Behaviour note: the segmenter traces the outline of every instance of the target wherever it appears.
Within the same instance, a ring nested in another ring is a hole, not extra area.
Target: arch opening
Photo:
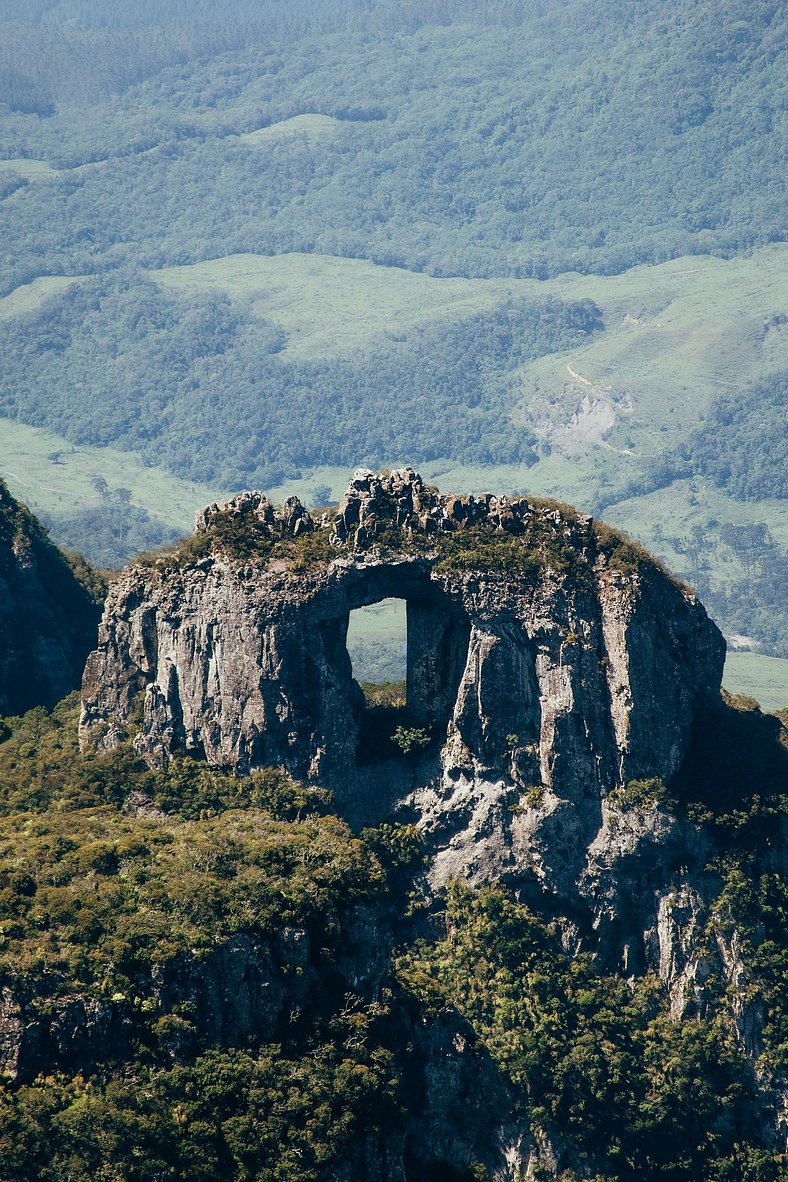
[[[407,664],[407,608],[405,599],[389,597],[351,611],[346,642],[352,666],[353,677],[361,687],[368,706],[387,704],[399,707],[406,705]]]
[[[444,738],[466,658],[470,631],[469,622],[433,596],[410,595],[365,598],[349,613],[345,645],[354,687],[353,713],[358,732],[356,754],[357,767],[399,757],[414,758]]]

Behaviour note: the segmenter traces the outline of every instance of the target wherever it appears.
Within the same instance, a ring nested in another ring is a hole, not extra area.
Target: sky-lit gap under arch
[[[353,611],[350,616],[347,641],[347,646],[351,659],[354,677],[359,684],[370,683],[378,684],[404,682],[407,674],[407,607],[405,599],[387,598],[376,603]]]

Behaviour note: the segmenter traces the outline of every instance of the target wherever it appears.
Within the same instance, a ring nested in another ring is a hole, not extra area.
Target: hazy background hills
[[[47,519],[56,537],[106,564],[188,528],[193,508],[223,491],[255,485],[315,502],[338,495],[349,465],[412,462],[446,487],[543,492],[574,501],[640,536],[697,587],[729,633],[762,653],[786,657],[785,410],[788,324],[783,178],[785,15],[779,3],[575,2],[548,3],[216,3],[0,2],[0,212],[5,257],[0,278],[0,475]]]

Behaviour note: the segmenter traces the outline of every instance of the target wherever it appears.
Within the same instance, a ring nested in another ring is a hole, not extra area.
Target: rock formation
[[[506,879],[523,892],[555,897],[580,918],[571,939],[590,933],[609,959],[636,970],[668,954],[654,945],[659,903],[648,884],[655,849],[686,848],[693,838],[685,823],[651,814],[639,831],[622,823],[615,801],[632,781],[666,785],[677,772],[690,742],[694,709],[719,696],[725,641],[696,598],[627,540],[565,506],[522,499],[441,495],[410,469],[382,475],[357,470],[336,513],[314,520],[293,497],[278,511],[261,493],[249,493],[198,514],[196,536],[175,556],[129,567],[111,589],[96,650],[88,660],[83,687],[82,742],[109,746],[132,734],[137,750],[154,765],[185,751],[241,773],[269,764],[334,788],[341,811],[359,823],[379,820],[397,805],[413,812],[431,840],[433,887],[456,875],[478,882]],[[433,741],[421,759],[402,756],[373,766],[359,758],[367,711],[347,654],[346,639],[350,611],[390,596],[406,600],[408,621],[407,718]]]
[[[50,541],[34,517],[12,497],[4,484],[0,481],[0,714],[19,714],[37,705],[51,706],[78,686],[86,658],[96,641],[100,607],[64,556]]]
[[[465,961],[473,994],[469,1009],[430,990],[469,954],[449,902],[460,895],[479,907],[525,904],[563,966],[559,994],[576,972],[624,975],[640,998],[662,992],[666,1013],[702,1030],[721,1018],[742,1052],[755,1144],[778,1146],[785,1080],[770,1066],[768,997],[753,987],[753,942],[767,939],[738,920],[719,922],[725,837],[702,811],[720,793],[719,818],[739,805],[740,769],[730,790],[707,755],[732,709],[719,701],[725,642],[697,599],[628,539],[566,506],[534,499],[444,495],[409,469],[382,474],[358,470],[336,510],[310,515],[294,497],[279,508],[255,491],[198,513],[195,534],[175,552],[132,564],[110,589],[98,640],[84,673],[81,736],[86,753],[108,751],[127,739],[153,769],[170,768],[175,785],[204,774],[185,754],[237,775],[270,765],[334,791],[334,808],[357,828],[395,819],[417,824],[425,841],[387,824],[367,832],[361,844],[381,851],[376,893],[361,904],[343,901],[319,934],[284,915],[280,927],[257,931],[253,906],[241,928],[138,965],[130,989],[59,988],[42,1001],[41,984],[19,979],[0,990],[0,1066],[19,1083],[47,1071],[112,1073],[148,1045],[147,1011],[154,1012],[157,1053],[184,1064],[207,1047],[232,1049],[271,1041],[314,1046],[313,1016],[323,1005],[328,1030],[339,1011],[380,1019],[401,1075],[403,1110],[387,1131],[373,1124],[322,1177],[328,1182],[443,1182],[483,1176],[515,1182],[531,1176],[602,1176],[558,1118],[528,1115],[529,1099],[489,1039],[473,1006],[478,975],[492,995],[499,980],[533,988],[527,958],[494,926],[476,931],[482,957]],[[346,642],[351,611],[394,596],[407,606],[406,706],[376,707],[355,681]],[[755,789],[773,793],[787,762],[776,719],[726,737],[722,760],[739,747]],[[785,873],[785,836],[770,803],[760,818],[771,830],[746,870],[756,882]],[[395,947],[425,948],[446,937],[436,963],[418,959],[394,969]],[[757,748],[755,729],[772,744],[760,776],[745,741]],[[440,890],[453,879],[508,887],[501,891]],[[153,807],[144,790],[118,804],[125,812]],[[502,1024],[519,1014],[516,991],[501,1009]],[[664,992],[631,980],[649,973],[662,979]],[[134,768],[147,784],[168,780]],[[392,743],[398,722],[409,741]]]

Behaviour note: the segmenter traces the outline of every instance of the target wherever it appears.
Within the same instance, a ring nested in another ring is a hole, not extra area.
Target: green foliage
[[[79,755],[76,732],[77,704],[74,695],[50,714],[40,708],[6,722],[0,749],[0,979],[44,1015],[56,999],[91,996],[101,999],[105,1013],[122,1012],[132,1070],[110,1081],[43,1077],[23,1087],[0,1083],[0,1157],[4,1182],[73,1182],[98,1176],[116,1180],[254,1178],[316,1180],[327,1167],[341,1160],[357,1133],[385,1129],[399,1115],[394,1058],[386,1048],[387,1016],[384,1006],[348,996],[337,1009],[328,981],[321,978],[321,996],[292,1046],[210,1052],[194,1058],[201,1045],[189,998],[162,996],[156,982],[162,965],[203,959],[236,935],[274,945],[283,928],[305,929],[315,961],[330,975],[348,909],[383,901],[388,870],[401,875],[420,857],[420,838],[414,827],[384,826],[360,839],[326,810],[327,794],[268,770],[240,780],[220,775],[191,760],[173,761],[166,773],[151,772],[125,748],[107,756]]]
[[[766,867],[753,852],[734,849],[716,859],[711,867],[720,875],[721,887],[713,907],[710,928],[715,937],[724,939],[729,946],[734,944],[746,968],[747,983],[746,1000],[748,1004],[763,1007],[765,1018],[762,1031],[764,1053],[761,1061],[780,1078],[788,1076],[788,1002],[784,987],[788,965],[788,952],[785,935],[788,918],[788,888],[783,876]]]
[[[337,817],[322,815],[328,796],[269,770],[238,781],[190,760],[173,761],[166,773],[151,772],[124,748],[109,756],[80,756],[76,737],[77,703],[74,695],[50,714],[40,708],[6,722],[0,749],[0,980],[29,997],[42,1016],[57,997],[96,996],[108,1012],[122,1011],[132,1075],[91,1079],[44,1076],[22,1086],[0,1082],[0,1157],[4,1182],[75,1182],[98,1177],[125,1182],[161,1177],[186,1182],[260,1178],[314,1182],[332,1165],[342,1161],[355,1137],[387,1129],[399,1116],[395,1063],[386,1043],[389,1021],[384,1005],[349,996],[337,1007],[327,980],[321,979],[321,996],[288,1048],[211,1050],[202,1055],[189,998],[161,996],[156,984],[161,966],[205,958],[235,934],[272,944],[287,925],[306,930],[314,960],[330,975],[348,909],[383,901],[388,870],[401,875],[420,857],[420,838],[414,827],[384,826],[359,840]]]
[[[335,1022],[331,1041],[319,1044],[301,1057],[288,1055],[275,1045],[252,1051],[209,1052],[188,1065],[168,1070],[144,1069],[136,1080],[120,1079],[107,1083],[51,1077],[12,1091],[0,1088],[0,1152],[4,1182],[93,1182],[98,1177],[107,1182],[149,1182],[153,1177],[175,1182],[253,1182],[317,1182],[330,1167],[340,1165],[357,1136],[389,1131],[400,1113],[392,1054],[380,1046],[380,1030],[386,1012],[357,1006]]]
[[[440,557],[434,569],[447,572],[471,570],[483,572],[513,574],[533,579],[546,570],[578,579],[587,578],[588,570],[575,542],[568,532],[576,521],[577,513],[572,507],[540,499],[529,499],[529,503],[536,511],[523,519],[523,532],[514,535],[491,527],[484,522],[456,532],[435,534],[433,541]],[[557,521],[551,517],[550,509],[559,515]]]
[[[526,788],[523,797],[525,805],[529,808],[535,808],[539,806],[544,798],[545,790],[545,785],[540,783],[531,785]]]
[[[77,703],[72,696],[50,714],[40,708],[7,720],[0,745],[0,978],[34,995],[40,1014],[59,1000],[85,994],[124,1014],[131,1058],[121,1072],[86,1079],[51,1076],[0,1085],[0,1154],[4,1182],[148,1182],[155,1177],[179,1182],[316,1181],[344,1166],[360,1138],[401,1134],[404,1108],[411,1105],[403,1007],[422,1026],[447,1007],[458,1008],[521,1098],[517,1117],[569,1144],[580,1176],[615,1182],[778,1182],[782,1163],[758,1141],[751,1080],[719,997],[701,1020],[671,1021],[660,984],[648,977],[634,983],[600,973],[588,956],[568,957],[551,927],[499,888],[450,887],[445,900],[445,938],[414,943],[406,928],[394,986],[375,1000],[336,995],[335,971],[348,911],[360,905],[389,925],[403,906],[424,859],[423,836],[416,826],[386,823],[354,837],[342,820],[325,814],[326,795],[270,770],[234,780],[191,760],[175,760],[165,773],[150,771],[125,747],[109,756],[79,755],[76,738]],[[708,744],[727,732],[743,750],[759,793],[729,812],[733,778],[712,809],[704,780],[685,808],[704,809],[708,836],[734,834],[708,872],[720,882],[708,933],[737,946],[748,972],[748,1001],[764,1005],[764,1066],[788,1071],[788,1024],[784,993],[788,896],[767,856],[783,768],[772,751],[753,763],[756,743],[779,742],[772,719],[728,703]],[[206,957],[232,935],[273,943],[286,925],[307,929],[321,997],[273,1043],[221,1050],[201,1044],[188,996],[164,1002],[154,986],[154,966]],[[661,794],[661,785],[649,780],[626,785],[629,806]],[[710,773],[716,778],[731,752],[725,748]]]
[[[431,740],[430,732],[424,728],[400,726],[395,727],[392,737],[393,742],[399,747],[403,754],[408,755],[428,747]]]
[[[373,707],[380,706],[397,709],[406,706],[406,683],[403,681],[379,683],[363,682],[361,686],[367,705]]]
[[[158,563],[159,561],[172,562],[179,566],[186,566],[196,563],[213,554],[226,554],[239,561],[267,561],[276,559],[287,561],[294,572],[302,572],[331,561],[337,555],[330,542],[331,534],[329,528],[317,528],[293,538],[272,536],[266,526],[253,514],[239,515],[222,511],[211,518],[208,531],[197,532],[182,540],[176,547],[138,556],[137,561]]]
[[[205,763],[188,758],[171,760],[166,773],[154,772],[125,744],[110,753],[98,755],[80,753],[76,728],[80,709],[76,692],[58,704],[51,713],[39,707],[18,718],[9,718],[3,723],[5,739],[0,740],[0,815],[54,811],[59,815],[77,810],[121,805],[130,798],[147,807],[191,821],[214,816],[226,809],[260,808],[279,821],[291,821],[305,815],[325,812],[331,796],[326,790],[303,785],[274,770],[261,770],[242,780],[210,770]]]
[[[725,621],[726,628],[757,638],[766,650],[777,656],[788,657],[788,618],[784,590],[788,580],[788,554],[763,521],[749,524],[724,523],[708,533],[705,543],[707,547],[706,564],[712,557],[739,566],[739,578],[731,585],[721,587],[708,579],[699,579],[708,609],[718,618]],[[779,432],[776,428],[769,438],[774,439],[776,448],[780,447]],[[761,484],[761,496],[769,495],[766,484]]]
[[[365,843],[373,852],[388,873],[406,871],[412,872],[426,861],[424,835],[415,824],[403,824],[386,822],[374,828],[367,828],[362,831],[361,836]]]
[[[70,26],[18,24],[6,25],[0,58],[0,96],[11,103],[2,155],[44,157],[60,167],[104,160],[93,170],[34,180],[8,210],[18,282],[37,265],[30,220],[50,226],[49,260],[78,275],[127,257],[132,242],[148,266],[253,250],[268,254],[304,250],[363,258],[443,275],[545,275],[571,270],[611,273],[635,263],[710,251],[728,253],[782,236],[778,89],[781,47],[778,11],[770,3],[698,3],[689,12],[676,3],[640,3],[623,18],[620,7],[471,5],[466,0],[442,5],[438,21],[433,5],[371,5],[368,13],[321,4],[314,19],[279,9],[270,30],[270,7],[250,26],[229,20],[207,32],[184,14],[165,30]],[[336,118],[337,133],[314,141],[304,134],[269,138],[264,151],[231,137],[312,111]],[[50,213],[61,201],[68,212],[62,226]],[[92,61],[90,73],[73,68],[82,58]]]
[[[94,596],[101,596],[101,585],[85,572],[90,569],[81,554],[88,553],[92,562],[102,568],[118,569],[137,553],[143,550],[172,543],[177,537],[176,531],[150,515],[147,510],[137,506],[111,501],[93,508],[80,509],[70,513],[45,513],[42,520],[62,544],[73,549],[65,551],[68,560],[82,581],[88,578],[88,588]]]
[[[604,554],[610,568],[628,575],[640,574],[661,564],[641,545],[622,531],[615,529],[603,522],[595,520],[593,526],[597,547],[600,553]]]
[[[783,1078],[788,1074],[788,1003],[784,986],[788,965],[788,950],[785,937],[788,923],[788,898],[784,876],[775,872],[772,855],[788,809],[788,718],[762,714],[752,699],[724,694],[724,701],[715,709],[702,711],[696,721],[692,746],[683,769],[670,785],[671,795],[694,823],[702,825],[717,850],[706,869],[721,881],[709,926],[710,936],[724,939],[746,966],[746,1003],[763,1006],[765,1018],[763,1029],[764,1064]]]
[[[377,338],[364,357],[301,359],[283,350],[285,339],[279,329],[218,292],[170,295],[135,272],[86,280],[49,299],[35,313],[0,320],[0,341],[10,357],[0,380],[0,412],[55,431],[80,444],[115,445],[140,451],[146,460],[193,479],[215,479],[228,487],[275,484],[304,465],[382,463],[399,454],[418,462],[438,455],[479,462],[535,462],[534,436],[524,429],[512,430],[505,387],[510,371],[527,360],[579,343],[599,326],[599,312],[590,301],[566,302],[552,298],[512,298],[487,311],[466,315],[458,322],[439,320],[399,337]],[[110,544],[154,534],[158,525],[135,508],[105,495],[91,518]],[[85,519],[60,515],[58,521],[74,539],[89,526]],[[107,374],[106,354],[112,358],[112,375]]]
[[[535,576],[542,568],[539,556],[529,551],[521,538],[503,534],[497,534],[488,527],[481,525],[458,532],[438,536],[435,542],[441,556],[436,566],[437,571],[462,571],[469,570],[515,574],[527,577]]]
[[[633,779],[613,789],[608,796],[608,802],[619,810],[637,809],[641,808],[652,809],[657,807],[665,802],[667,797],[667,790],[663,782],[656,777],[646,779]]]
[[[788,435],[785,430],[785,408],[788,401],[788,371],[780,371],[746,389],[720,395],[712,405],[702,427],[693,432],[680,454],[692,470],[708,477],[735,497],[743,499],[788,498]],[[764,325],[764,337],[769,328],[785,330],[788,319],[783,315],[770,325]]]
[[[378,895],[386,878],[370,847],[355,839],[337,818],[325,814],[327,793],[297,783],[276,771],[263,771],[241,780],[211,772],[204,764],[186,759],[173,761],[166,773],[151,772],[126,747],[106,756],[81,756],[76,737],[77,705],[74,695],[50,714],[39,708],[7,722],[9,737],[0,744],[0,974],[45,982],[47,993],[84,988],[110,997],[114,993],[144,996],[150,965],[182,953],[199,954],[234,932],[267,936],[289,923],[313,929],[319,942],[338,911]],[[130,800],[135,811],[119,811]]]
[[[144,34],[79,5],[81,26],[57,24],[73,6],[3,27],[0,89],[12,106],[0,135],[0,156],[28,164],[29,184],[10,168],[6,234],[14,246],[7,270],[8,291],[41,273],[41,227],[46,227],[45,273],[88,277],[42,308],[3,319],[3,410],[27,422],[67,431],[71,439],[140,449],[149,461],[230,486],[272,482],[309,464],[445,457],[526,464],[536,459],[533,432],[510,419],[518,367],[538,356],[584,343],[600,322],[593,304],[524,299],[499,283],[495,296],[471,294],[453,324],[443,321],[378,336],[363,356],[301,361],[284,334],[238,293],[232,303],[216,289],[174,297],[161,294],[148,273],[230,255],[303,255],[370,261],[417,276],[542,278],[571,270],[610,275],[636,263],[714,251],[727,255],[782,236],[776,88],[779,58],[773,5],[702,2],[689,13],[679,4],[640,4],[627,18],[589,4],[534,6],[442,4],[439,24],[430,5],[378,5],[350,17],[329,3],[316,15],[263,12],[251,27],[229,21],[209,32],[181,10],[172,24]],[[294,115],[322,119],[330,131],[318,138],[291,130]],[[93,63],[89,79],[68,60],[84,53]],[[155,523],[123,522],[124,529],[154,532]],[[501,34],[513,20],[524,32]]]
[[[748,1141],[750,1090],[746,1067],[724,1022],[672,1022],[659,985],[648,977],[631,986],[618,979],[597,975],[589,958],[569,959],[559,948],[554,934],[525,907],[510,900],[500,888],[484,888],[475,895],[462,885],[453,885],[446,896],[446,938],[432,945],[421,944],[404,953],[396,966],[402,984],[433,1010],[442,1002],[457,1007],[472,1023],[487,1050],[525,1097],[524,1114],[536,1133],[556,1128],[572,1142],[582,1173],[599,1171],[616,1182],[663,1178],[686,1182],[719,1177],[717,1170],[729,1169],[731,1178],[758,1177],[758,1173],[737,1173],[736,1160],[758,1161],[764,1178],[777,1182],[779,1162]]]
[[[385,880],[371,852],[335,818],[311,816],[283,823],[260,809],[226,810],[218,817],[192,821],[160,816],[133,817],[107,806],[61,814],[49,812],[32,821],[21,813],[0,820],[0,882],[5,885],[3,941],[0,951],[0,974],[47,980],[47,991],[85,989],[111,994],[140,990],[151,965],[182,953],[205,951],[233,932],[267,936],[288,924],[319,930],[336,911],[376,895]]]

